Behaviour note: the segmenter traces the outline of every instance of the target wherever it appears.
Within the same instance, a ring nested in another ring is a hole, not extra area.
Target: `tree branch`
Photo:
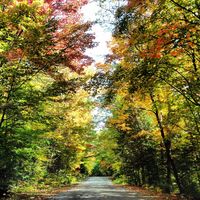
[[[192,13],[193,15],[199,19],[200,19],[200,16],[199,16],[194,12],[192,10],[185,7],[173,0],[169,0],[172,2],[177,6],[188,12]]]

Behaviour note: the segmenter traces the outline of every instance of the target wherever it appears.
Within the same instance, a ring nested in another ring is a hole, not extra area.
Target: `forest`
[[[93,25],[98,22],[89,21],[85,22],[82,18],[81,8],[88,4],[88,0],[0,0],[0,196],[9,193],[33,192],[72,184],[91,175],[100,176],[111,176],[115,183],[126,184],[149,188],[168,193],[182,194],[189,198],[198,199],[200,195],[200,73],[199,65],[200,61],[200,0],[96,0],[103,11],[99,13],[102,23],[109,24],[112,32],[112,38],[108,45],[110,52],[105,58],[105,62],[95,64],[95,70],[92,66],[94,59],[86,54],[86,50],[96,47],[95,35],[91,30]],[[102,17],[106,9],[113,12],[113,21]],[[105,112],[104,116],[98,117],[91,113],[97,108]],[[94,118],[103,121],[105,125],[98,130],[96,127],[98,122]]]

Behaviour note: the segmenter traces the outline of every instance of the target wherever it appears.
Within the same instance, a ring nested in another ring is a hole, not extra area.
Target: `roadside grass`
[[[76,185],[77,184],[73,184],[71,185],[63,186],[55,188],[50,188],[43,190],[37,190],[30,192],[24,192],[16,193],[8,195],[9,196],[1,199],[4,200],[46,200],[60,193],[65,192],[71,188],[72,187]]]

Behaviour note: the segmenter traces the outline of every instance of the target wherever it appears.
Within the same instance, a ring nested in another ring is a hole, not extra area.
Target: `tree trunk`
[[[158,107],[157,109],[156,103],[154,99],[153,95],[150,91],[150,97],[152,102],[155,109],[155,113],[156,117],[159,127],[161,135],[164,145],[166,153],[166,159],[167,157],[166,164],[166,171],[167,169],[166,181],[167,183],[166,192],[170,193],[171,191],[171,168],[172,168],[174,176],[176,180],[176,182],[178,186],[180,193],[183,193],[183,188],[180,181],[179,177],[174,161],[171,156],[171,141],[165,137],[165,134],[159,114]]]

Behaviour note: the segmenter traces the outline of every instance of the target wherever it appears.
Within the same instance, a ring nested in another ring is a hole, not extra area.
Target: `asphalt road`
[[[85,181],[81,183],[77,186],[66,192],[62,193],[61,193],[57,196],[50,198],[52,200],[69,200],[67,199],[74,200],[78,200],[82,199],[91,200],[151,200],[154,198],[152,197],[148,197],[138,193],[132,192],[129,191],[121,187],[116,187],[112,184],[111,180],[107,177],[91,177]]]

